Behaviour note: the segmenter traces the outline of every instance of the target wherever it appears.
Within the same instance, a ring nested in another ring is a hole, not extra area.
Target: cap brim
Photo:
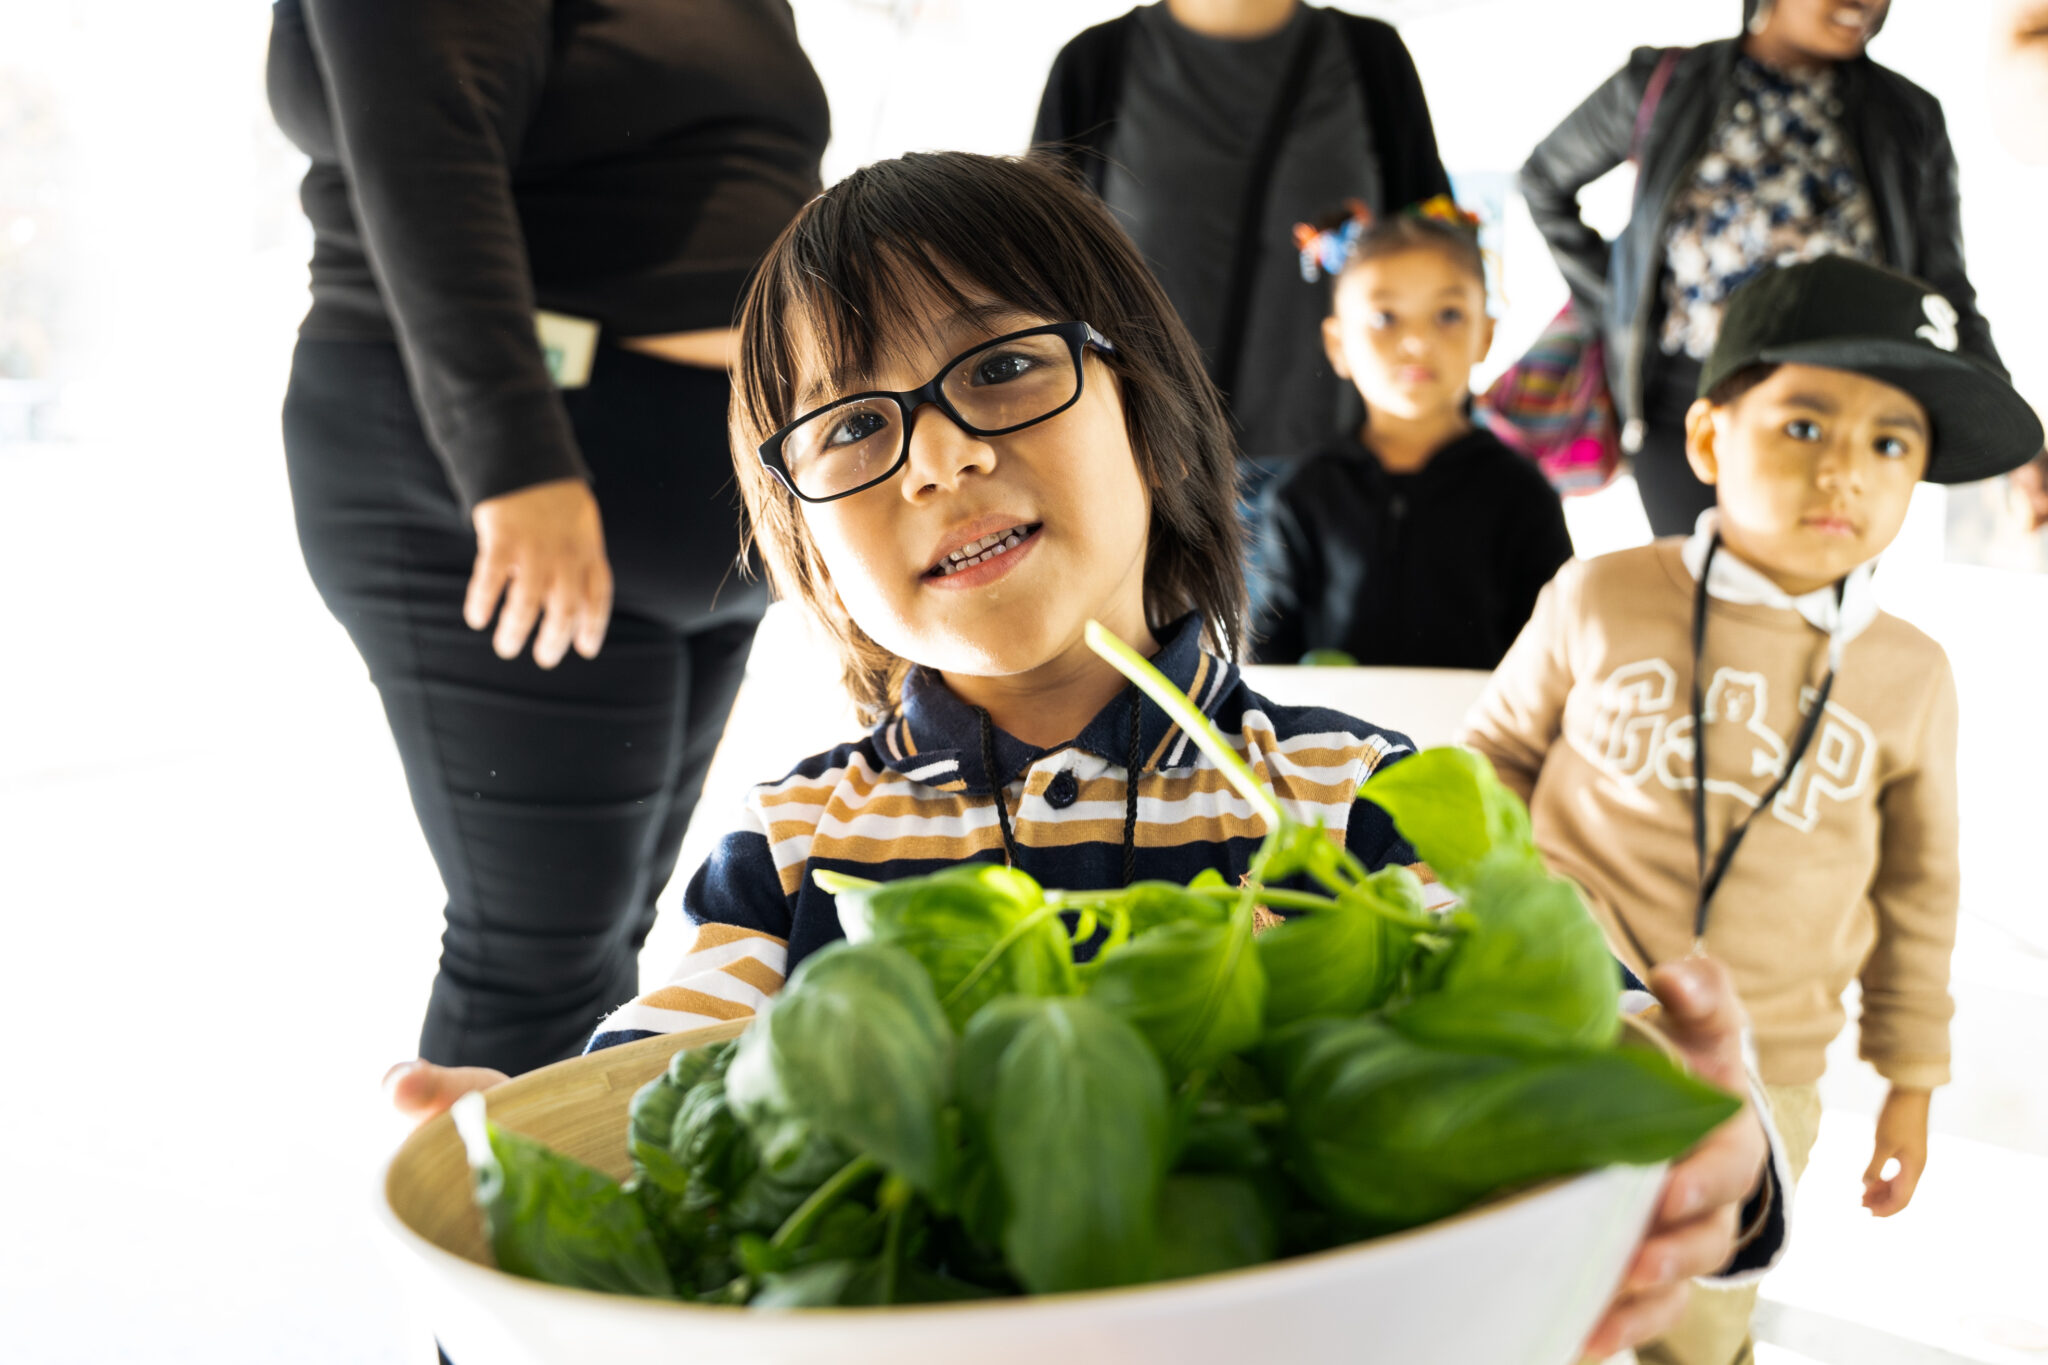
[[[1924,480],[1940,484],[1967,483],[2007,473],[2030,460],[2043,449],[2044,434],[2040,419],[2009,383],[1981,361],[1961,353],[1941,352],[1924,345],[1878,338],[1834,338],[1765,349],[1757,359],[1770,363],[1810,365],[1851,371],[1899,388],[1919,400],[1933,424],[1932,453]]]

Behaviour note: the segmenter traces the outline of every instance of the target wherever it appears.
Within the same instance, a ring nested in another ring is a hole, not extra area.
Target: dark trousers
[[[1715,490],[1695,477],[1685,455],[1685,416],[1693,401],[1701,372],[1700,365],[1686,357],[1653,356],[1644,395],[1645,435],[1633,459],[1634,478],[1654,535],[1690,535],[1701,512],[1715,504]]]
[[[578,1053],[600,1017],[637,992],[637,960],[738,686],[766,590],[735,572],[739,518],[725,428],[730,384],[724,373],[684,367],[608,347],[599,351],[589,387],[564,395],[600,506],[616,587],[615,611],[600,655],[541,670],[528,655],[505,662],[459,614],[476,547],[471,527],[425,437],[394,345],[373,342],[301,339],[282,418],[299,539],[312,580],[361,653],[381,696],[420,823],[447,890],[442,954],[420,1038],[419,1055],[445,1065],[486,1065],[516,1074]]]

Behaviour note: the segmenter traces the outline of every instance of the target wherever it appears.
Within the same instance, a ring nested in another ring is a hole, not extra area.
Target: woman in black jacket
[[[1835,252],[1877,261],[1931,282],[1949,302],[1928,323],[2004,373],[1964,267],[1955,157],[1936,98],[1865,55],[1865,43],[1883,25],[1887,0],[1745,0],[1743,36],[1686,50],[1641,49],[1537,146],[1520,173],[1521,191],[1580,307],[1601,322],[1611,388],[1646,510],[1657,535],[1687,533],[1714,495],[1694,478],[1684,458],[1683,424],[1727,294],[1766,266]],[[1639,161],[1634,212],[1622,234],[1610,244],[1585,224],[1577,202],[1579,190],[1629,157],[1634,147]]]
[[[732,573],[740,541],[726,423],[735,303],[758,258],[818,185],[829,114],[785,0],[619,0],[599,7],[521,0],[277,0],[269,56],[269,100],[282,129],[311,159],[301,198],[314,230],[311,308],[300,329],[282,421],[300,543],[316,586],[363,656],[384,703],[419,820],[448,891],[442,953],[418,1047],[427,1060],[517,1073],[576,1053],[603,1014],[637,993],[637,959],[741,676],[766,593]]]

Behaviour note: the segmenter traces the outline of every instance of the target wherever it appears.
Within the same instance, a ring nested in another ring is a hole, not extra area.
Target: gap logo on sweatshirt
[[[1589,756],[1620,781],[1640,787],[1653,777],[1668,791],[1690,791],[1695,783],[1694,723],[1679,671],[1663,659],[1653,658],[1622,666],[1603,681]],[[1759,673],[1724,667],[1716,670],[1705,694],[1703,715],[1717,771],[1742,771],[1742,781],[1723,776],[1708,778],[1707,789],[1754,809],[1784,770],[1792,741],[1769,724],[1770,681]],[[1805,833],[1819,822],[1822,801],[1847,802],[1868,792],[1878,749],[1873,731],[1862,719],[1830,700],[1808,751],[1771,807],[1775,818]],[[1802,721],[1817,697],[1814,687],[1801,687],[1798,706]]]

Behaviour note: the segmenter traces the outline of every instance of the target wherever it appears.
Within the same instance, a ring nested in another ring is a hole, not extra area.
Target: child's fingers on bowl
[[[1640,1246],[1623,1283],[1629,1291],[1640,1291],[1713,1273],[1727,1263],[1735,1242],[1737,1229],[1733,1207],[1722,1206],[1700,1217],[1674,1225],[1661,1227]]]
[[[1675,1164],[1667,1178],[1656,1214],[1659,1224],[1688,1219],[1716,1208],[1738,1206],[1751,1196],[1769,1158],[1769,1146],[1760,1122],[1747,1106],[1715,1130]]]
[[[484,1067],[444,1067],[422,1060],[398,1063],[385,1074],[383,1086],[394,1107],[404,1116],[419,1124],[443,1112],[464,1094],[488,1088],[508,1079],[504,1073]]]
[[[1652,1339],[1676,1324],[1683,1313],[1690,1285],[1682,1281],[1653,1290],[1619,1296],[1609,1307],[1607,1313],[1582,1348],[1582,1357],[1589,1361],[1602,1361],[1619,1352]]]

